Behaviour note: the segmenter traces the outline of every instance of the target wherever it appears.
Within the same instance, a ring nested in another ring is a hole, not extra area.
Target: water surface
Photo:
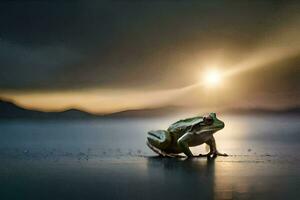
[[[230,157],[221,157],[209,160],[202,158],[190,160],[178,159],[163,159],[156,156],[145,144],[145,138],[147,130],[154,129],[166,129],[170,123],[174,122],[178,118],[140,119],[121,119],[78,121],[0,121],[0,199],[154,199],[164,199],[168,198],[177,199],[185,198],[190,199],[299,199],[300,173],[300,136],[299,132],[300,128],[299,117],[291,116],[239,116],[229,115],[220,117],[225,123],[227,127],[216,134],[217,145],[220,151],[228,153]],[[191,148],[195,155],[206,151],[204,146]]]

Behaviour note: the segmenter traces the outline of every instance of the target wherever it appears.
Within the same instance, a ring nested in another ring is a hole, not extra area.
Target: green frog
[[[162,156],[169,157],[175,157],[179,155],[177,154],[183,153],[190,158],[193,157],[206,156],[210,157],[223,156],[228,156],[227,154],[219,152],[216,147],[216,143],[213,134],[225,127],[225,123],[217,118],[216,113],[210,113],[209,115],[203,116],[199,116],[191,118],[180,120],[174,123],[166,130],[161,130],[149,131],[147,137],[147,146],[155,152]],[[210,150],[208,154],[203,155],[201,154],[194,156],[189,148],[190,147],[197,146],[205,143],[208,145]]]

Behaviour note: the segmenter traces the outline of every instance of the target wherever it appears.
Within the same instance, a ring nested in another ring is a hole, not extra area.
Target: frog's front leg
[[[177,140],[177,143],[180,148],[186,156],[191,157],[193,157],[193,155],[189,148],[188,143],[192,138],[192,133],[190,132],[188,132],[186,133]]]
[[[229,156],[225,153],[221,153],[217,150],[216,145],[215,139],[212,135],[211,138],[206,142],[205,142],[209,147],[210,148],[210,152],[209,153],[204,155],[200,154],[199,156],[209,156],[207,157],[214,156],[212,157],[221,156]]]

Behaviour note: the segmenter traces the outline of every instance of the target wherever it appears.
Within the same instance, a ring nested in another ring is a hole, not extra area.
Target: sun
[[[202,82],[204,78],[204,84],[210,87],[213,87],[219,85],[221,81],[221,74],[218,70],[214,69],[213,69],[206,71],[203,76],[204,76],[202,80]]]

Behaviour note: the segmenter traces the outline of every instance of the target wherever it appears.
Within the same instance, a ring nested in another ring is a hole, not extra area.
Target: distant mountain
[[[145,109],[137,110],[130,110],[113,113],[104,115],[98,114],[93,114],[85,112],[80,110],[74,109],[70,109],[65,111],[59,112],[46,112],[26,109],[22,108],[11,102],[0,100],[0,119],[80,119],[103,118],[125,118],[134,117],[138,118],[147,117],[155,117],[169,115],[178,113],[180,111],[180,107],[173,106],[169,106],[160,108]]]
[[[81,119],[94,117],[98,117],[97,115],[93,115],[89,113],[74,109],[72,109],[60,112],[46,112],[31,110],[25,109],[18,106],[13,103],[6,101],[1,101],[0,99],[0,119]]]
[[[144,118],[153,117],[168,116],[172,115],[172,116],[185,113],[191,115],[191,113],[201,113],[194,109],[175,106],[168,106],[156,108],[143,109],[135,110],[128,110],[109,114],[103,115],[98,115],[85,112],[80,110],[74,109],[70,109],[65,111],[59,112],[45,112],[25,109],[18,106],[13,103],[6,101],[0,101],[0,119],[95,119],[99,118],[103,119],[110,118]],[[276,115],[281,114],[287,114],[300,115],[300,108],[298,107],[281,110],[255,109],[231,109],[220,111],[220,113],[227,114],[253,114],[257,115],[268,114]]]

